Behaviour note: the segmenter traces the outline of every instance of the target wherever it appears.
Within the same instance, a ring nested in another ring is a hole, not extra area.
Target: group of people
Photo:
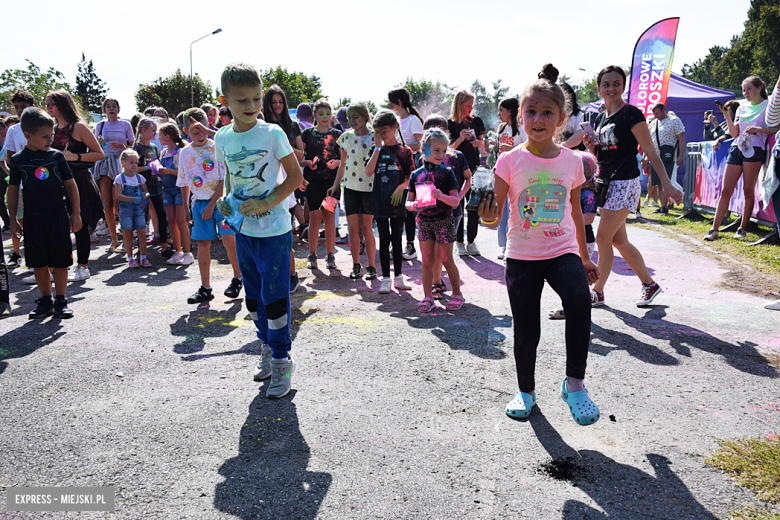
[[[339,119],[325,98],[313,104],[310,123],[292,121],[284,91],[275,85],[264,90],[258,72],[249,64],[231,63],[222,72],[220,102],[233,118],[217,130],[215,108],[189,108],[172,124],[162,112],[127,123],[119,120],[116,99],[103,104],[107,118],[91,131],[71,109],[72,99],[60,90],[49,95],[47,114],[22,93],[17,109],[21,116],[12,147],[8,147],[10,229],[15,240],[24,235],[26,264],[32,267],[41,295],[29,318],[50,316],[71,317],[64,294],[71,258],[70,230],[76,234],[79,266],[87,267],[88,246],[82,257],[81,244],[103,216],[112,239],[111,251],[119,251],[113,214],[116,205],[129,268],[148,267],[146,227],[152,216],[169,264],[192,262],[191,241],[197,242],[201,287],[188,301],[199,304],[213,299],[209,276],[209,244],[220,236],[235,274],[225,295],[236,297],[242,289],[262,347],[254,380],[272,379],[265,395],[276,399],[289,393],[295,364],[290,355],[290,294],[298,285],[292,246],[295,218],[299,235],[309,235],[308,268],[317,269],[317,247],[323,225],[327,268],[335,268],[336,208],[343,195],[353,267],[349,278],[373,280],[381,276],[378,293],[411,289],[402,272],[404,255],[421,252],[423,297],[416,306],[420,313],[429,313],[448,290],[441,275],[445,268],[452,289],[446,308],[455,312],[465,304],[454,254],[480,254],[473,242],[479,225],[498,230],[514,324],[518,390],[506,407],[507,416],[526,418],[536,402],[534,371],[540,332],[540,301],[545,280],[560,297],[563,305],[549,316],[566,320],[566,371],[560,394],[578,425],[595,424],[601,414],[584,386],[593,307],[602,306],[616,247],[642,283],[636,306],[649,306],[662,290],[650,274],[639,251],[628,240],[625,218],[639,206],[641,188],[637,153],[640,145],[668,200],[679,201],[683,195],[672,182],[642,112],[622,100],[627,78],[621,67],[608,66],[597,75],[597,86],[606,106],[592,127],[583,126],[574,91],[558,84],[558,70],[548,63],[520,97],[501,100],[496,140],[487,143],[485,124],[473,113],[474,95],[465,89],[454,96],[450,116],[432,115],[423,120],[403,88],[388,92],[389,108],[372,115],[364,102],[349,104]],[[485,148],[496,157],[493,187],[476,186],[476,173]],[[375,266],[374,222],[378,231],[381,274]],[[597,236],[590,227],[598,207],[601,215]],[[20,185],[26,214],[22,225],[18,205]],[[363,247],[368,257],[364,275],[359,253]],[[133,233],[138,237],[139,256],[133,256]],[[598,266],[591,259],[595,242],[599,248]],[[93,176],[85,166],[96,160]]]

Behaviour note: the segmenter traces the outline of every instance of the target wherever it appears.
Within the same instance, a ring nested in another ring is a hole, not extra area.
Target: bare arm
[[[685,138],[685,131],[677,135],[678,145],[679,149],[677,161],[677,165],[680,166],[684,164],[685,152],[686,143]]]
[[[584,133],[581,129],[576,132],[560,146],[571,149],[576,147],[583,142],[583,133]]]
[[[647,125],[645,122],[639,122],[633,126],[631,130],[645,154],[646,154],[661,181],[665,194],[670,198],[676,202],[682,201],[682,193],[676,188],[672,186],[671,182],[661,159],[657,152]]]
[[[105,155],[95,136],[86,124],[79,122],[75,125],[74,133],[74,137],[85,144],[89,151],[85,153],[80,154],[80,159],[78,154],[65,150],[63,153],[68,161],[72,161],[95,162],[104,159]]]
[[[578,186],[571,191],[570,198],[570,204],[572,209],[571,216],[574,221],[576,231],[576,235],[581,259],[586,272],[589,284],[595,283],[599,278],[599,271],[597,265],[593,263],[590,259],[587,248],[587,242],[585,230],[585,225],[581,208],[580,199],[580,187]]]
[[[338,168],[336,177],[333,184],[331,188],[327,190],[327,195],[331,196],[337,191],[340,186],[343,179],[346,165],[346,161],[347,155],[345,150],[341,148],[340,152],[341,160]]]
[[[500,224],[509,187],[508,183],[496,175],[495,184],[494,195],[485,197],[480,203],[478,212],[484,226],[490,229],[496,229]]]
[[[69,199],[71,203],[71,210],[72,212],[70,220],[71,224],[71,228],[74,233],[79,231],[82,227],[82,223],[80,215],[80,202],[78,188],[74,180],[72,179],[68,179],[64,181],[64,185],[68,194]]]

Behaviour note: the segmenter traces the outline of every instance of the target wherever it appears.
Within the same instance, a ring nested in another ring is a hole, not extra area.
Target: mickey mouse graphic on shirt
[[[544,236],[551,238],[561,237],[565,235],[560,223],[563,218],[569,193],[561,184],[563,180],[551,178],[548,173],[542,172],[534,179],[529,179],[529,186],[521,192],[517,205],[524,220],[521,230],[523,237],[528,240],[528,232],[542,224],[555,224],[554,229],[544,229]]]

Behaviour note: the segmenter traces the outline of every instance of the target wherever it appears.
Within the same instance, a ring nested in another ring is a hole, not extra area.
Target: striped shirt
[[[780,88],[775,88],[770,98],[766,112],[765,120],[768,127],[775,127],[780,125]]]

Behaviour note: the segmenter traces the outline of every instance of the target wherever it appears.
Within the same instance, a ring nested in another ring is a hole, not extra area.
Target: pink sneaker
[[[591,301],[592,307],[597,307],[605,305],[605,301],[604,294],[599,292],[592,288],[591,293]]]
[[[650,305],[658,294],[662,292],[662,288],[654,281],[651,285],[642,285],[641,298],[635,302],[638,307],[642,307]]]
[[[129,260],[128,268],[138,268],[139,266],[139,264],[137,260],[134,257]]]
[[[153,266],[147,258],[143,258],[140,262],[140,266],[144,268],[150,268]]]
[[[147,240],[147,243],[150,244],[156,244],[161,242],[160,234],[154,233],[151,238],[152,239]]]

